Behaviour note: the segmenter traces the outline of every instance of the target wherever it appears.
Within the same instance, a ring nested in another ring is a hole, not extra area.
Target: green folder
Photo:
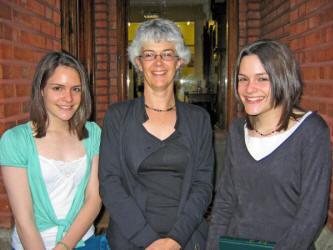
[[[219,244],[220,250],[272,250],[275,245],[276,244],[272,242],[253,240],[243,239],[227,237],[220,237],[219,242]]]

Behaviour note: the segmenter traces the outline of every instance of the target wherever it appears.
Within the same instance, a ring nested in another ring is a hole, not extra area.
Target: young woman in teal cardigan
[[[88,78],[81,63],[69,54],[61,52],[51,52],[42,58],[37,66],[32,83],[30,106],[30,121],[6,131],[3,135],[0,142],[0,163],[4,182],[15,221],[15,225],[12,236],[12,245],[14,250],[27,249],[37,250],[52,249],[56,250],[81,249],[100,249],[90,244],[99,244],[94,236],[94,228],[93,223],[100,210],[101,204],[98,189],[98,161],[100,137],[100,129],[97,124],[87,121],[91,113],[91,98],[89,92]]]

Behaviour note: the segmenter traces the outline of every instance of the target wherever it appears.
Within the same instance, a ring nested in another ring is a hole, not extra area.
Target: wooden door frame
[[[92,99],[94,102],[94,97],[93,95],[95,87],[95,73],[94,36],[94,0],[61,0],[61,44],[62,50],[69,53],[81,61],[85,67],[87,72],[90,84],[90,91],[92,95]],[[91,119],[94,120],[96,115],[95,109],[95,105],[92,105],[93,109],[93,113]]]
[[[228,76],[227,83],[228,81],[227,88],[227,120],[226,124],[228,129],[231,122],[236,118],[237,112],[236,100],[234,92],[234,88],[233,84],[234,80],[234,73],[239,47],[239,4],[239,0],[227,0],[227,61],[228,73],[227,78]]]
[[[127,25],[127,0],[118,0],[116,4],[117,12],[117,63],[118,75],[117,79],[118,93],[118,101],[122,101],[127,99],[127,61],[128,63],[127,56],[127,48],[128,44]]]

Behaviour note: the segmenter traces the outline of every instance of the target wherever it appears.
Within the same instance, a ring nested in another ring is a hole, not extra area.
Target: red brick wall
[[[268,0],[239,0],[239,14],[240,12],[239,21],[239,35],[240,39],[239,44],[241,48],[246,44],[254,41],[261,38],[267,38],[272,39],[279,40],[285,43],[288,43],[290,15],[290,0],[278,0],[274,1]]]
[[[247,4],[248,0],[239,0],[239,47],[241,48],[245,46],[248,42],[248,38],[247,34],[248,24],[247,12],[248,8]],[[258,23],[257,27],[261,26]]]
[[[117,19],[116,0],[96,0],[95,4],[95,59],[96,63],[95,67],[96,71],[95,73],[96,81],[95,96],[96,110],[96,121],[101,125],[108,106],[112,103],[118,101],[118,95],[117,78],[118,80],[117,61]]]
[[[319,0],[299,1],[290,1],[290,35],[288,39],[290,42],[290,47],[298,60],[303,75],[304,85],[304,92],[302,100],[302,106],[306,109],[317,110],[324,118],[330,127],[331,133],[331,141],[333,141],[333,2],[330,0]],[[331,192],[328,226],[332,231],[333,228],[333,192]]]
[[[24,122],[28,120],[28,111],[31,83],[35,67],[37,63],[46,52],[53,50],[59,50],[61,47],[60,8],[60,0],[39,1],[35,0],[22,1],[2,0],[0,4],[0,136],[6,129]],[[0,227],[8,228],[12,226],[13,221],[6,194],[0,176]]]
[[[259,39],[260,35],[260,14],[261,16],[260,9],[260,0],[239,0],[239,45],[240,47],[244,47],[244,45],[252,41]]]
[[[267,38],[276,40],[280,40],[281,42],[288,43],[289,25],[290,1],[288,0],[272,1],[266,0],[262,2],[261,7],[261,36],[263,38]]]
[[[324,118],[330,127],[331,133],[331,140],[333,143],[333,2],[330,0],[261,0],[259,9],[257,5],[258,1],[252,0],[239,0],[240,6],[240,22],[240,47],[256,38],[268,38],[278,40],[288,44],[299,63],[303,78],[304,84],[304,91],[301,104],[305,109],[318,111]],[[333,231],[333,185],[331,189],[330,206],[328,216],[328,227]],[[255,17],[260,17],[259,23]],[[251,28],[256,31],[250,32]]]

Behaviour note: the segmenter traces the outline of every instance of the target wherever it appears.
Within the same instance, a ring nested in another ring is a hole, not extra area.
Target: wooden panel
[[[94,92],[93,92],[95,84],[94,63],[94,50],[93,27],[93,0],[61,0],[61,38],[62,50],[66,51],[80,60],[86,68],[90,83],[90,89],[93,97]],[[95,115],[93,110],[93,121],[94,119]]]
[[[117,78],[118,85],[117,83],[118,89],[118,100],[121,101],[127,99],[127,42],[128,44],[127,37],[127,1],[117,1],[117,68],[119,73]]]
[[[239,34],[238,25],[238,15],[239,17],[238,8],[238,0],[227,0],[227,28],[228,26],[227,33],[227,55],[228,61],[227,65],[228,69],[228,73],[227,96],[227,128],[230,124],[236,117],[236,104],[235,99],[233,82],[234,76],[234,71],[238,53],[238,32]]]

